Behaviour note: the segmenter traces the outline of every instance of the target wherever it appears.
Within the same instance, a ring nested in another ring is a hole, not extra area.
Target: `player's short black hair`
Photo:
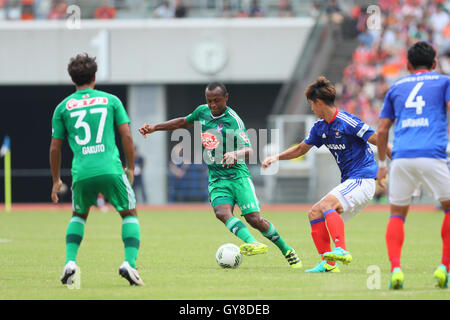
[[[413,68],[424,67],[431,69],[434,63],[436,55],[436,52],[432,45],[425,41],[419,41],[413,45],[408,49],[407,56],[408,60]]]
[[[336,96],[336,92],[335,88],[330,81],[323,76],[321,76],[316,79],[316,81],[310,84],[305,91],[305,94],[308,100],[315,102],[319,99],[323,101],[326,104],[330,106],[334,105],[335,98]]]
[[[215,90],[218,86],[220,88],[224,96],[228,93],[227,89],[223,83],[217,82],[212,82],[207,85],[206,90],[211,91]]]
[[[94,80],[95,75],[97,71],[97,65],[95,57],[91,57],[86,53],[82,54],[78,54],[76,57],[72,57],[68,65],[68,72],[73,82],[78,86],[89,84]]]

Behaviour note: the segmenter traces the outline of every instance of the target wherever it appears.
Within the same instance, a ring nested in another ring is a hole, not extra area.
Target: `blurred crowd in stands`
[[[406,67],[406,49],[417,40],[426,40],[434,44],[438,52],[438,71],[450,75],[450,0],[373,0],[377,5],[375,11],[356,5],[352,6],[353,0],[301,0],[308,16],[317,17],[325,10],[331,24],[335,27],[336,37],[341,37],[348,21],[352,22],[351,29],[356,31],[359,44],[355,50],[351,61],[344,71],[342,81],[336,84],[338,95],[338,103],[347,111],[358,115],[371,125],[375,124],[387,90],[394,81],[407,73]],[[300,0],[205,0],[199,1],[187,0],[9,0],[0,0],[0,20],[66,19],[68,15],[67,8],[72,4],[78,4],[82,9],[81,18],[112,19],[123,17],[133,17],[136,12],[118,17],[118,13],[138,8],[137,12],[146,11],[149,17],[162,19],[191,17],[191,10],[199,9],[200,3],[206,8],[213,8],[216,17],[228,18],[277,16],[282,17],[295,16],[298,11]],[[379,19],[373,17],[380,13]]]
[[[78,5],[81,9],[82,18],[87,19],[143,18],[142,17],[163,19],[170,18],[198,17],[211,16],[211,11],[213,17],[233,18],[246,17],[264,17],[268,16],[291,17],[297,14],[293,7],[302,9],[316,6],[316,1],[322,2],[327,0],[300,0],[278,0],[0,0],[0,20],[17,20],[64,19],[68,16],[67,9],[70,5]]]
[[[399,78],[408,74],[406,67],[407,61],[407,48],[414,43],[421,40],[428,41],[435,46],[438,56],[438,65],[435,71],[450,75],[450,20],[449,16],[450,2],[443,0],[379,0],[378,5],[380,16],[380,26],[372,25],[377,20],[371,20],[367,23],[369,16],[378,13],[356,6],[351,9],[349,15],[355,22],[358,33],[357,38],[359,44],[353,53],[353,57],[343,73],[342,81],[336,85],[338,97],[337,103],[350,113],[358,115],[366,122],[376,127],[379,113],[382,107],[385,94],[391,85]]]
[[[86,1],[56,0],[0,0],[0,20],[58,20],[65,19],[71,14],[68,11],[68,7],[73,4],[82,4],[84,7],[89,9],[87,13],[88,18],[99,19],[114,19],[116,16],[116,10],[115,1],[109,0],[95,0],[90,3]]]

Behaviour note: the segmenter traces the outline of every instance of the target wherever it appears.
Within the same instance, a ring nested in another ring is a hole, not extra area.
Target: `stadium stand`
[[[450,5],[448,2],[431,0],[392,1],[380,0],[379,5],[381,12],[381,28],[368,29],[367,24],[367,12],[366,8],[355,6],[352,11],[353,17],[357,20],[358,44],[352,55],[352,59],[345,68],[342,75],[342,80],[337,84],[339,104],[347,111],[356,114],[372,126],[376,126],[378,118],[383,102],[384,96],[392,83],[402,76],[407,75],[406,64],[406,49],[415,42],[421,40],[430,41],[436,47],[439,57],[438,72],[449,74],[450,38],[450,19],[448,14]]]
[[[342,1],[340,5],[335,4],[335,0],[329,0],[333,5],[329,4],[327,0],[304,0],[300,1],[286,0],[0,0],[0,20],[19,20],[64,19],[67,15],[66,10],[71,5],[76,5],[80,7],[83,19],[125,19],[148,18],[173,18],[196,17],[229,18],[262,17],[279,17],[310,16],[317,17],[322,7],[326,7],[336,13],[336,20],[340,14],[334,10],[339,7],[356,1]]]

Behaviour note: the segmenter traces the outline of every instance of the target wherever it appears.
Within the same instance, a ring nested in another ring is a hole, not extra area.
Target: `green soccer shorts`
[[[82,214],[87,213],[90,207],[97,204],[97,198],[99,193],[103,194],[109,202],[118,212],[136,208],[136,200],[134,192],[125,174],[109,174],[107,175],[102,175],[74,182],[72,186],[72,203],[73,211]]]
[[[219,179],[209,183],[208,189],[209,191],[209,197],[211,204],[214,208],[220,205],[229,204],[233,206],[237,204],[241,210],[241,215],[260,211],[260,204],[255,192],[255,189],[252,181],[250,177],[241,177],[243,178],[231,179]]]

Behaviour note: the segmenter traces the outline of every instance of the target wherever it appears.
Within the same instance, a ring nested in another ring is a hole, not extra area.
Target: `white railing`
[[[267,202],[278,202],[283,199],[288,202],[293,202],[289,198],[279,194],[283,189],[282,184],[289,180],[289,185],[296,185],[295,179],[306,181],[307,185],[306,189],[302,188],[298,188],[298,202],[311,202],[315,200],[316,180],[317,176],[316,172],[315,159],[316,154],[315,150],[311,150],[308,154],[301,158],[287,161],[277,161],[275,170],[269,174],[264,175],[265,197]],[[278,135],[274,140],[273,136],[267,147],[267,155],[272,155],[280,152],[304,140],[307,136],[317,118],[311,115],[273,115],[268,117],[269,129],[277,129]]]

